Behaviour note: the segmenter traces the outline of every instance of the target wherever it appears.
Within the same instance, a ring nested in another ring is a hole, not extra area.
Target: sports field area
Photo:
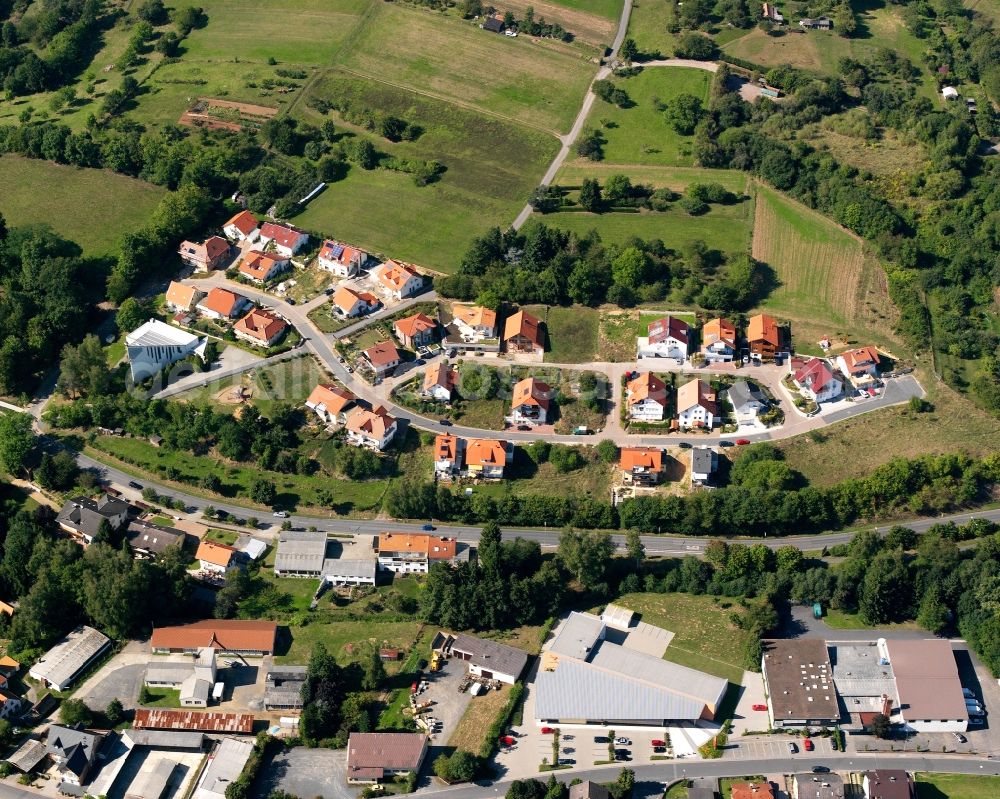
[[[796,351],[809,352],[825,334],[843,341],[879,344],[892,350],[896,343],[891,336],[893,306],[888,297],[885,275],[875,258],[865,252],[862,242],[824,217],[771,189],[762,186],[758,188],[753,230],[752,256],[768,265],[774,273],[776,286],[760,308],[792,322]]]
[[[103,170],[83,169],[11,155],[0,156],[0,206],[9,227],[39,224],[49,226],[58,234],[79,244],[86,255],[100,256],[114,253],[121,233],[142,226],[166,192],[164,188]]]

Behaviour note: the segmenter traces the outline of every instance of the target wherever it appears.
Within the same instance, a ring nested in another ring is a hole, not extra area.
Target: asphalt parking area
[[[103,711],[113,699],[118,699],[125,709],[134,709],[137,705],[137,699],[143,680],[146,668],[146,664],[132,664],[122,666],[109,672],[97,683],[88,689],[85,695],[79,697],[93,710]]]
[[[346,779],[346,750],[312,749],[298,747],[278,753],[265,770],[259,784],[258,796],[264,797],[278,789],[299,797],[323,797],[327,799],[355,799],[357,791],[348,785]]]

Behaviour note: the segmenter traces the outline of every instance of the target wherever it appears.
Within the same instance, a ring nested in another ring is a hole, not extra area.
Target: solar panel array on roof
[[[340,258],[346,248],[340,244],[336,244],[331,249],[331,253],[334,258]]]

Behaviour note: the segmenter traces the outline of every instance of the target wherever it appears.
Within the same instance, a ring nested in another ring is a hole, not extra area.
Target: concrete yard
[[[327,799],[355,799],[359,790],[347,785],[346,778],[346,750],[312,749],[299,747],[280,752],[265,769],[259,782],[258,796],[265,797],[275,790],[281,790],[300,797],[323,797]]]
[[[444,662],[441,670],[435,673],[426,670],[423,679],[428,680],[429,686],[419,697],[419,701],[430,701],[434,703],[428,714],[442,721],[443,728],[438,735],[431,738],[431,746],[444,744],[454,732],[468,705],[471,698],[469,692],[459,692],[458,687],[466,673],[466,665],[463,661],[451,659]]]

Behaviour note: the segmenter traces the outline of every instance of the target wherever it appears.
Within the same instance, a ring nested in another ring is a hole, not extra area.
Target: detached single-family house
[[[175,311],[190,311],[207,294],[194,286],[189,286],[177,281],[171,281],[165,295],[165,302],[168,308]]]
[[[195,355],[204,360],[204,356],[207,340],[154,319],[150,320],[126,335],[126,351],[133,380],[138,383],[155,375],[168,365]]]
[[[252,302],[244,296],[223,288],[216,287],[211,289],[205,297],[195,307],[203,316],[218,320],[229,320],[237,318],[252,306]]]
[[[154,560],[165,553],[170,546],[182,547],[185,540],[185,532],[172,528],[159,525],[144,521],[135,520],[129,523],[125,532],[125,537],[133,553],[133,557],[138,560]]]
[[[233,332],[237,338],[246,341],[254,346],[269,347],[277,343],[286,333],[288,325],[284,320],[273,313],[263,309],[257,309],[252,311],[238,321],[233,327]]]
[[[48,730],[46,742],[46,751],[56,765],[61,783],[77,786],[84,785],[96,761],[103,739],[102,734],[84,729],[82,723],[72,727],[57,725],[51,725]]]
[[[691,464],[690,477],[692,484],[703,485],[709,484],[718,467],[718,455],[716,451],[706,446],[691,449]]]
[[[699,379],[694,379],[679,388],[677,395],[677,417],[680,427],[688,429],[699,428],[711,428],[719,414],[716,398],[716,393],[709,384]]]
[[[124,526],[127,522],[131,507],[128,502],[103,493],[97,500],[82,496],[71,499],[63,505],[57,517],[57,523],[61,529],[67,533],[79,543],[89,545],[97,535],[104,521],[114,531]]]
[[[424,376],[423,386],[420,393],[422,397],[440,402],[450,402],[458,379],[458,371],[444,361],[428,366]]]
[[[398,340],[406,346],[412,349],[434,343],[437,336],[438,322],[421,312],[417,313],[394,322],[394,333]]]
[[[817,18],[804,18],[799,21],[799,25],[804,29],[821,30],[831,30],[833,27],[833,21],[830,17],[822,16]]]
[[[667,388],[665,382],[658,378],[651,372],[643,372],[626,384],[626,400],[629,418],[639,421],[662,421],[665,417],[667,406]]]
[[[532,377],[527,377],[517,382],[513,388],[511,417],[514,424],[545,424],[548,420],[552,391],[549,385]]]
[[[701,351],[706,361],[710,363],[728,362],[732,361],[736,353],[736,327],[731,321],[720,317],[706,322],[702,329],[702,344]]]
[[[269,222],[261,226],[259,236],[261,246],[265,248],[273,242],[275,252],[284,257],[290,258],[309,242],[308,234],[288,226]]]
[[[667,316],[650,323],[647,327],[647,337],[638,337],[637,342],[637,357],[641,359],[655,357],[682,360],[687,359],[690,336],[690,326],[684,321],[672,316]]]
[[[265,283],[290,267],[290,257],[275,253],[268,253],[258,250],[253,250],[246,255],[239,266],[239,274],[256,283]]]
[[[199,562],[201,570],[214,573],[220,575],[224,575],[238,566],[238,550],[231,546],[206,540],[201,540],[195,557]]]
[[[488,16],[481,25],[482,29],[491,32],[502,33],[504,29],[504,25],[502,17],[500,17],[494,14],[495,15]]]
[[[513,445],[509,442],[493,440],[475,439],[468,442],[465,453],[466,472],[470,477],[484,479],[503,479],[506,463],[513,461]]]
[[[402,574],[417,573],[427,573],[431,565],[438,562],[453,562],[458,554],[458,544],[456,539],[421,533],[388,532],[379,535],[377,541],[377,562],[380,569]]]
[[[761,412],[766,410],[770,405],[759,387],[744,380],[740,380],[733,383],[726,391],[727,398],[733,407],[736,420],[738,425],[755,425]]]
[[[197,271],[211,271],[224,265],[231,251],[231,245],[227,240],[219,236],[212,236],[202,242],[183,241],[179,247],[178,253],[184,263],[191,266]]]
[[[544,354],[544,338],[540,320],[522,310],[520,310],[507,319],[504,326],[503,342],[508,352],[536,354],[540,356]]]
[[[384,341],[376,344],[362,352],[363,357],[370,364],[377,378],[383,377],[402,363],[403,356],[391,341]]]
[[[234,215],[231,219],[227,221],[223,228],[224,234],[231,240],[240,242],[247,241],[252,242],[256,241],[259,235],[258,226],[258,221],[251,212],[245,210]]]
[[[496,312],[482,306],[464,306],[453,308],[453,318],[463,338],[475,341],[485,339],[496,339],[498,335],[497,316]]]
[[[381,451],[391,442],[397,431],[397,421],[383,406],[377,406],[370,410],[358,407],[348,415],[345,424],[348,436],[348,443]]]
[[[817,403],[826,402],[840,395],[843,390],[843,382],[838,378],[825,360],[813,357],[803,362],[792,362],[792,374],[793,380],[803,396]]]
[[[333,304],[339,315],[345,318],[351,318],[369,313],[379,306],[380,302],[373,294],[366,292],[357,292],[346,286],[339,286],[333,296]]]
[[[913,780],[909,773],[900,769],[880,769],[865,772],[862,780],[863,796],[867,799],[912,799],[916,794]]]
[[[343,244],[334,240],[325,240],[320,250],[317,263],[319,267],[340,277],[353,277],[366,265],[369,259],[368,253],[355,247]]]
[[[747,335],[748,346],[751,354],[762,360],[771,360],[779,350],[781,343],[780,331],[776,320],[771,316],[764,314],[758,314],[750,318],[748,322]]]
[[[434,448],[434,468],[435,476],[439,479],[449,480],[460,474],[462,469],[463,441],[452,434],[440,434],[435,437]]]
[[[319,384],[312,391],[305,403],[306,407],[315,412],[325,424],[344,423],[346,419],[345,410],[356,402],[356,396],[344,387],[330,384]]]
[[[421,291],[424,286],[424,278],[412,265],[392,260],[388,260],[379,268],[376,279],[381,288],[393,299],[400,300],[413,296]]]
[[[785,20],[782,14],[780,13],[775,5],[771,3],[762,3],[762,14],[763,18],[779,24],[783,24]]]
[[[388,733],[384,732],[368,733],[351,732],[349,737],[347,760],[347,779],[349,783],[367,783],[376,784],[382,781],[419,772],[427,751],[428,737],[422,733]]]
[[[880,358],[875,347],[871,346],[866,346],[847,351],[837,356],[836,363],[839,370],[844,375],[855,385],[867,383],[878,377],[879,373]]]
[[[653,447],[633,447],[631,448],[622,448],[620,454],[620,468],[622,472],[623,482],[627,485],[655,485],[661,482],[665,474],[665,461],[663,449]]]

